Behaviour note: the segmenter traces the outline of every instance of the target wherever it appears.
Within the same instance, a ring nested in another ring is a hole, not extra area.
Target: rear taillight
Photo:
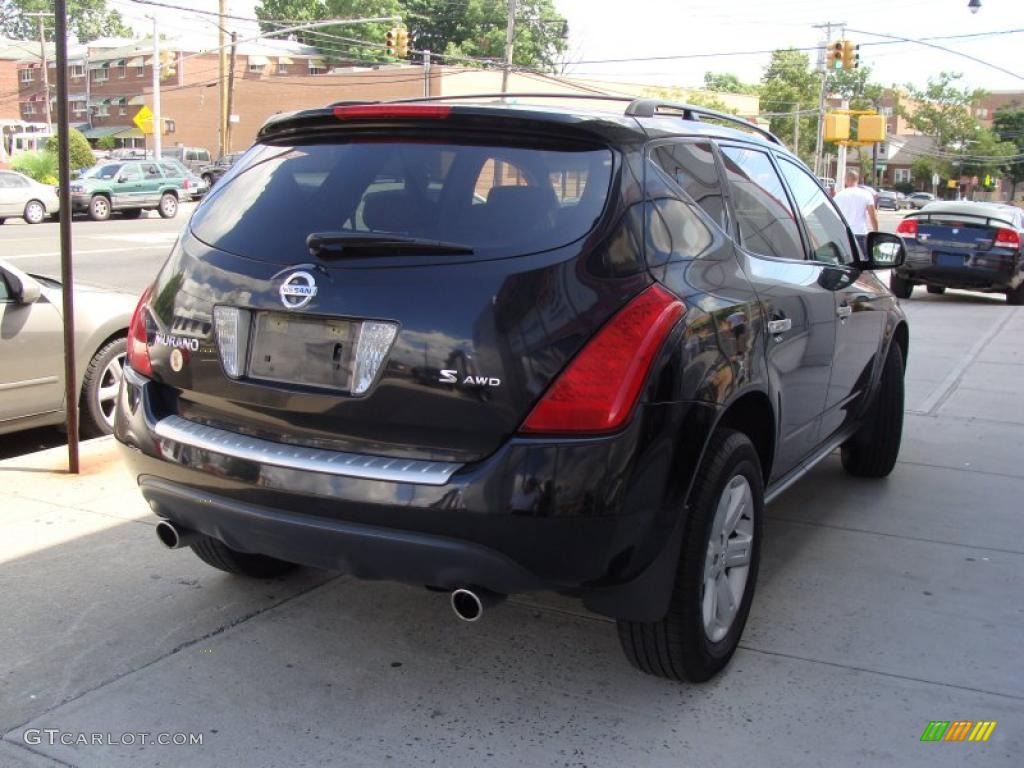
[[[668,334],[685,311],[684,303],[656,284],[642,292],[611,318],[571,361],[537,403],[520,429],[527,433],[602,433],[616,430],[624,424],[634,408],[652,363]]]
[[[446,119],[451,112],[451,106],[436,105],[396,104],[370,104],[361,105],[337,106],[333,108],[333,115],[339,119],[373,119],[377,118],[388,119]]]
[[[1021,244],[1021,238],[1017,231],[1005,228],[1001,228],[996,230],[996,235],[994,239],[994,245],[1003,247],[1016,248],[1020,248]]]
[[[127,362],[133,370],[140,374],[147,376],[152,375],[152,366],[148,351],[147,310],[148,302],[152,294],[152,287],[148,287],[141,296],[131,318],[128,334],[126,356]]]
[[[189,190],[191,186],[191,183],[189,179],[184,179],[183,187],[185,190]]]
[[[916,237],[918,229],[917,219],[905,218],[898,225],[896,231],[898,234]]]

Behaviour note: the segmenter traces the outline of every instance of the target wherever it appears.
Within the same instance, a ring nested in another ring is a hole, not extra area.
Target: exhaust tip
[[[453,610],[459,619],[468,622],[474,622],[478,620],[482,617],[484,608],[483,602],[478,594],[469,589],[461,588],[453,591],[450,598],[451,605]]]
[[[164,519],[156,524],[156,533],[161,543],[169,549],[174,549],[179,548],[181,544],[179,534],[174,525]]]

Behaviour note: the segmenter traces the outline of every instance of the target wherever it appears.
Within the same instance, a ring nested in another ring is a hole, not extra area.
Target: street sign
[[[954,189],[958,187],[959,185],[957,180],[955,179],[949,179],[947,182],[947,187],[950,189]]]
[[[133,118],[133,123],[145,134],[151,134],[153,131],[153,122],[154,114],[147,106],[143,105]]]
[[[932,187],[937,186],[940,182],[940,177],[938,173],[933,173],[932,178]]]

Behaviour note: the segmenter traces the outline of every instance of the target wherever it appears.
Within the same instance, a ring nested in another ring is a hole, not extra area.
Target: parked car
[[[208,187],[211,187],[243,156],[244,152],[237,152],[228,154],[222,157],[215,163],[203,167],[200,171],[201,177],[207,181]]]
[[[909,298],[915,285],[926,285],[928,293],[941,294],[949,287],[1005,294],[1009,305],[1024,305],[1024,252],[1021,247],[1024,236],[1024,214],[1018,207],[994,203],[938,201],[906,216],[899,224],[897,232],[904,236],[908,244],[906,262],[891,273],[890,288],[899,298]]]
[[[937,199],[935,196],[930,193],[924,192],[919,192],[908,195],[907,200],[910,208],[920,209]]]
[[[900,202],[898,192],[883,190],[878,193],[876,200],[876,205],[879,210],[891,210],[896,211],[900,210]]]
[[[166,159],[160,162],[166,176],[181,177],[181,187],[187,199],[195,200],[203,196],[208,191],[209,186],[205,179],[199,176],[174,159]]]
[[[86,211],[93,220],[100,221],[108,219],[113,211],[119,211],[126,218],[138,218],[143,210],[156,209],[162,218],[172,218],[176,215],[179,199],[182,195],[182,176],[169,174],[155,161],[107,162],[95,167],[73,182],[70,188],[73,212]]]
[[[205,148],[177,146],[163,148],[160,156],[164,159],[175,159],[193,172],[200,173],[203,168],[211,163],[211,157],[209,151]]]
[[[61,285],[58,281],[38,275],[29,275],[0,259],[0,322],[5,330],[0,340],[0,435],[35,427],[63,424],[65,418],[65,385]],[[82,434],[88,437],[109,434],[113,428],[115,404],[122,374],[128,324],[135,301],[134,296],[75,283],[75,306],[76,356],[79,363],[75,390],[81,393],[79,406]]]
[[[28,224],[37,224],[42,222],[49,216],[59,214],[59,201],[55,187],[40,183],[16,171],[0,170],[0,225],[8,218],[23,218]]]
[[[142,493],[159,517],[158,536],[169,548],[188,546],[206,563],[229,572],[266,578],[302,563],[448,590],[455,614],[470,622],[508,593],[550,588],[579,597],[590,610],[615,618],[626,655],[640,670],[670,678],[704,681],[725,666],[738,644],[755,591],[765,504],[839,447],[845,469],[857,476],[884,477],[895,465],[901,438],[908,324],[896,300],[871,270],[900,265],[904,246],[897,235],[871,232],[862,256],[846,223],[813,174],[772,135],[734,116],[647,99],[616,112],[576,111],[483,102],[341,105],[273,117],[259,130],[257,144],[196,212],[133,316],[115,433]]]

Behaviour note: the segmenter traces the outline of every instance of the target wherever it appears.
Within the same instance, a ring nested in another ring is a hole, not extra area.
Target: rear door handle
[[[836,314],[840,319],[845,320],[852,314],[853,310],[851,306],[847,305],[842,305],[836,308]]]
[[[790,330],[792,326],[792,321],[788,317],[783,319],[773,319],[768,321],[768,330],[773,335],[777,335]]]

